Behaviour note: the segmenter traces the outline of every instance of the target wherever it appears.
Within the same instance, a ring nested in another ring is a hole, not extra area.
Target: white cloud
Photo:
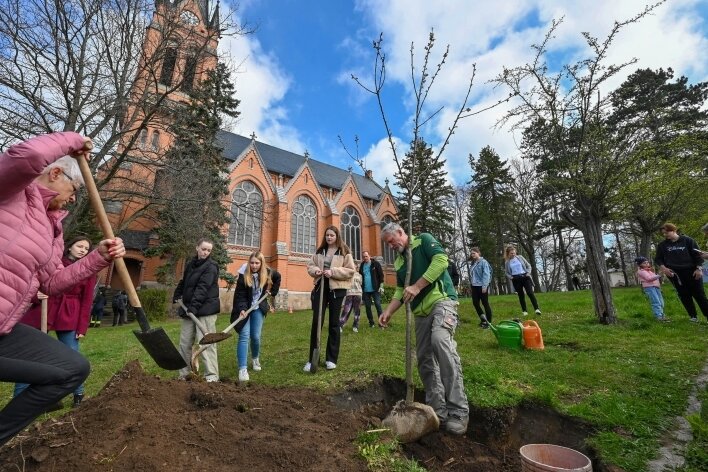
[[[503,66],[512,67],[523,64],[532,57],[531,44],[541,42],[553,18],[565,17],[551,44],[552,51],[571,62],[587,54],[586,44],[580,33],[586,30],[601,41],[608,34],[615,20],[625,20],[641,12],[647,2],[643,0],[582,0],[571,2],[564,0],[513,0],[501,2],[453,0],[435,2],[404,0],[392,0],[384,3],[373,0],[359,0],[357,5],[370,19],[374,31],[383,31],[386,45],[388,79],[400,82],[409,92],[403,100],[410,100],[410,46],[414,42],[418,64],[429,32],[433,27],[437,40],[431,64],[437,64],[445,44],[450,44],[450,54],[429,98],[429,108],[446,107],[433,124],[436,136],[425,136],[436,148],[440,145],[466,89],[472,64],[477,63],[476,85],[472,95],[475,110],[491,104],[506,94],[506,90],[493,90],[486,82],[502,71]],[[705,80],[708,75],[708,63],[703,54],[708,48],[708,40],[700,29],[703,19],[694,12],[701,0],[675,0],[661,6],[636,24],[629,25],[618,35],[609,52],[607,64],[616,64],[638,57],[638,64],[631,65],[606,85],[605,94],[614,88],[639,67],[672,67],[678,75],[687,75],[693,82]],[[516,157],[519,138],[506,129],[498,130],[493,129],[504,107],[462,121],[446,152],[450,170],[458,184],[469,178],[468,154],[477,154],[482,147],[489,144],[504,158]]]
[[[288,119],[288,109],[283,105],[283,101],[291,85],[292,80],[288,73],[281,68],[276,57],[263,50],[255,35],[228,36],[221,39],[219,45],[219,55],[229,60],[236,87],[236,96],[241,102],[239,106],[240,116],[236,123],[232,126],[231,131],[248,137],[255,131],[258,140],[278,147],[296,152],[304,152],[304,145],[299,132]]]

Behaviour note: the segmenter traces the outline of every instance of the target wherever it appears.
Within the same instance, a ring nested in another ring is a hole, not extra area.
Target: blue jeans
[[[379,317],[382,313],[381,296],[377,289],[376,291],[372,292],[364,292],[362,296],[367,316],[370,326],[373,326],[377,324],[373,318],[371,306],[373,300],[377,313],[377,322]]]
[[[239,337],[237,345],[237,359],[239,369],[247,368],[248,352],[249,339],[250,339],[251,353],[252,358],[259,358],[261,334],[264,316],[260,309],[255,309],[249,316],[243,327],[239,333]]]
[[[649,300],[654,315],[658,320],[664,316],[664,302],[662,294],[660,288],[656,287],[644,287],[643,290]]]
[[[69,347],[74,351],[79,352],[79,342],[76,336],[76,331],[56,331],[56,336],[59,341],[63,344]],[[16,383],[14,390],[13,397],[18,395],[29,386],[29,384],[23,383]],[[84,393],[84,385],[82,384],[75,389],[74,394],[77,395]]]

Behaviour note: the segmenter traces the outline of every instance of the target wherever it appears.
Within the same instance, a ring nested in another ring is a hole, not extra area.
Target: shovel
[[[312,353],[310,373],[316,373],[318,368],[320,357],[321,332],[322,322],[323,299],[324,291],[324,274],[320,278],[319,303],[318,316],[317,320],[316,333],[316,344],[315,348]]]
[[[124,287],[141,329],[133,331],[136,337],[159,367],[168,370],[177,370],[187,366],[186,362],[175,347],[163,328],[151,328],[131,279],[123,258],[117,258],[113,262]],[[104,236],[108,239],[116,238],[114,234],[97,190],[87,159],[83,158],[77,159],[86,187],[91,205],[95,213]]]
[[[204,336],[208,334],[208,331],[204,325],[194,314],[190,312],[184,304],[181,298],[177,300],[177,301],[186,314],[195,324],[202,334]]]
[[[250,312],[259,306],[261,302],[267,298],[268,293],[265,293],[260,299],[221,332],[211,333],[205,334],[199,342],[201,346],[197,351],[193,353],[191,361],[191,367],[194,372],[198,372],[198,369],[195,362],[200,354],[210,347],[210,345],[227,339],[233,335],[230,332],[238,323],[247,318]]]
[[[40,328],[41,332],[46,333],[48,332],[47,321],[48,311],[47,307],[48,305],[47,298],[43,298],[41,301],[41,309]]]
[[[248,314],[258,307],[267,297],[269,293],[265,293],[262,297],[247,310],[221,332],[211,333],[206,334],[199,342],[200,345],[206,345],[216,343],[225,340],[231,336],[230,332],[238,323],[246,318]]]

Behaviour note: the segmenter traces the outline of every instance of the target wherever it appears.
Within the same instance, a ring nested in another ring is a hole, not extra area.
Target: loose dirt
[[[328,396],[301,388],[277,388],[250,383],[245,385],[231,382],[210,383],[161,379],[145,373],[137,362],[132,362],[114,376],[97,396],[86,400],[80,407],[58,418],[36,423],[0,450],[0,471],[62,471],[83,472],[112,471],[163,471],[182,470],[215,472],[239,470],[258,471],[367,471],[367,465],[358,452],[354,439],[363,431],[377,428],[403,386],[389,380],[382,380],[368,389]],[[466,437],[454,437],[438,431],[404,448],[406,455],[415,458],[428,470],[498,472],[521,470],[517,444],[519,432],[508,427],[521,421],[521,428],[538,427],[533,424],[524,426],[520,416],[510,411],[499,414],[476,410],[471,417],[471,427]]]

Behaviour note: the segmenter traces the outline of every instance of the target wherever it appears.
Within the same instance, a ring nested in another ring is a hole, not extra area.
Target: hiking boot
[[[332,370],[337,368],[336,364],[330,361],[326,361],[325,366],[327,370]]]
[[[247,368],[240,368],[239,371],[238,376],[239,382],[246,382],[250,380],[250,379]]]
[[[463,418],[457,415],[453,414],[447,417],[442,426],[444,430],[451,434],[456,435],[463,435],[466,433],[468,425],[468,417]]]
[[[306,372],[310,372],[312,364],[309,362],[307,362],[303,368],[303,371]]]
[[[252,361],[252,366],[254,371],[261,371],[262,369],[259,359],[260,358],[253,358]]]
[[[80,406],[84,397],[84,394],[74,394],[72,408],[76,408]]]

